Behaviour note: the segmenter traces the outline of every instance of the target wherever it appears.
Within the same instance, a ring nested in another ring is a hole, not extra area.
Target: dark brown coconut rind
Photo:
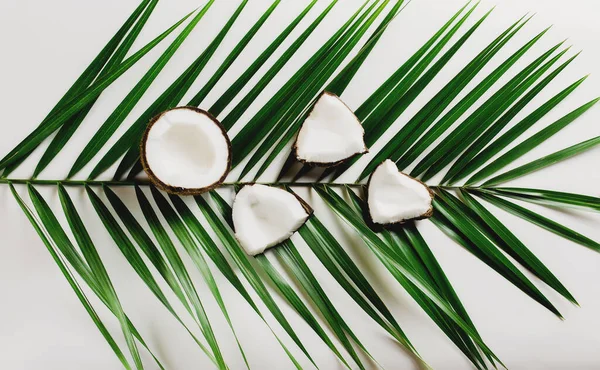
[[[213,115],[206,111],[193,106],[182,106],[180,107],[172,108],[157,115],[151,119],[142,137],[140,145],[140,160],[143,168],[150,180],[154,185],[168,193],[180,195],[198,195],[214,189],[224,182],[231,169],[232,152],[230,140],[224,127]],[[221,178],[213,184],[203,188],[186,188],[175,186],[173,186],[162,181],[155,175],[148,164],[146,156],[146,144],[149,132],[154,124],[165,114],[173,110],[178,110],[180,109],[188,109],[207,116],[220,128],[227,144],[228,150],[228,155],[227,166]]]
[[[362,152],[356,153],[344,159],[338,161],[332,162],[314,162],[308,161],[299,157],[297,153],[297,141],[298,139],[297,136],[292,148],[292,152],[297,161],[305,165],[313,167],[328,168],[337,166],[355,157],[369,152],[368,147]],[[316,101],[318,101],[321,97],[321,96],[326,94],[335,97],[345,105],[348,110],[354,114],[352,110],[335,94],[331,93],[332,92],[323,91],[319,96]],[[313,106],[306,117],[310,116],[314,109],[314,104]],[[362,122],[354,115],[358,123],[362,126]],[[363,143],[365,134],[363,129]],[[300,130],[303,128],[301,126]]]
[[[371,181],[374,171],[372,172],[366,185],[365,192],[366,216],[368,224],[372,226],[377,226],[387,228],[392,228],[410,221],[415,221],[429,218],[433,215],[434,209],[433,205],[433,201],[435,194],[428,185],[418,179],[412,177],[400,171],[397,171],[401,174],[420,183],[427,189],[430,195],[432,200],[432,204],[426,213],[416,217],[399,221],[398,222],[388,223],[383,224],[373,221],[368,201],[369,194],[369,190]]]
[[[308,216],[307,220],[313,215],[314,211],[310,205],[302,198],[298,195],[291,189],[287,187],[284,189],[296,197],[301,204],[305,210],[307,212]]]

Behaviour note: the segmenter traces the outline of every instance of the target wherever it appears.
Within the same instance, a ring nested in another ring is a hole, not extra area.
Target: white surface
[[[600,369],[600,285],[600,255],[494,209],[495,213],[533,250],[573,293],[582,307],[572,306],[546,287],[539,285],[567,319],[563,323],[464,250],[450,242],[431,224],[423,221],[419,226],[487,343],[511,369]],[[7,186],[0,186],[0,233],[2,240],[0,259],[0,368],[15,370],[119,369],[120,365],[92,323],[11,196]],[[4,154],[35,127],[137,4],[134,0],[83,1],[79,0],[3,0],[0,4],[0,43],[3,49],[0,72],[3,119],[0,152]],[[483,72],[488,72],[536,33],[551,24],[555,25],[519,66],[564,38],[584,53],[523,113],[538,105],[576,79],[591,72],[592,76],[570,97],[542,120],[545,125],[582,103],[597,96],[600,84],[600,40],[599,3],[595,0],[550,1],[546,0],[484,0],[477,15],[498,4],[492,15],[397,124],[402,124],[499,32],[526,12],[538,12],[531,22]],[[189,337],[141,283],[108,236],[82,190],[70,189],[131,318],[168,369],[209,368],[209,362]],[[342,98],[354,109],[463,4],[462,0],[415,0],[391,26]],[[361,265],[424,358],[436,369],[464,369],[470,366],[463,356],[389,276],[360,242],[329,219],[326,224]],[[294,239],[327,293],[371,352],[388,369],[413,368],[414,364],[345,294],[298,238]],[[271,334],[223,277],[216,274],[235,326],[254,369],[288,369],[292,368]],[[64,178],[74,159],[103,121],[164,48],[164,44],[139,63],[104,94],[87,122],[41,178]],[[137,106],[118,135],[177,77],[208,43],[238,2],[218,1]],[[554,189],[600,196],[599,148],[510,184]],[[285,0],[256,39],[207,99],[206,109],[286,24],[304,7],[307,1]],[[345,0],[340,3],[290,65],[286,67],[259,99],[263,103],[282,84],[359,3]],[[597,107],[539,148],[523,157],[516,165],[599,134],[600,111]],[[267,1],[253,1],[191,90],[196,92],[267,5]],[[199,5],[197,0],[162,0],[136,46],[145,43],[185,13]],[[334,356],[284,303],[283,310],[322,369],[341,369]],[[598,214],[553,211],[531,206],[589,236],[600,239]],[[206,298],[206,305],[232,370],[244,366],[214,299]],[[142,217],[131,190],[117,189],[137,216]],[[28,177],[41,152],[37,152],[14,176]],[[323,219],[330,213],[314,194],[306,197]],[[44,187],[42,193],[55,210],[60,208],[55,190]],[[188,265],[202,297],[210,295],[192,265]],[[118,323],[97,304],[113,333],[118,334]],[[290,344],[304,366],[309,362]],[[245,118],[258,111],[260,104],[254,104]],[[328,3],[320,2],[309,18]]]
[[[399,172],[394,162],[388,159],[378,166],[370,177],[368,191],[368,203],[370,215],[373,222],[381,224],[391,224],[420,217],[427,213],[431,210],[432,197],[431,194],[425,185],[409,176]]]
[[[156,177],[164,183],[170,186],[196,189],[208,187],[219,181],[226,173],[231,154],[228,141],[220,127],[209,116],[190,109],[174,109],[163,114],[152,126],[147,136],[145,154],[148,165]]]
[[[236,237],[247,254],[254,256],[263,252],[268,248],[288,239],[304,224],[309,216],[300,201],[292,194],[285,190],[258,184],[245,186],[236,194],[232,208],[232,218]]]
[[[352,111],[336,96],[329,94],[323,94],[315,103],[310,114],[300,128],[296,145],[296,152],[299,159],[307,162],[320,163],[333,163],[344,160],[356,154],[366,152],[366,147],[364,141],[364,129]]]

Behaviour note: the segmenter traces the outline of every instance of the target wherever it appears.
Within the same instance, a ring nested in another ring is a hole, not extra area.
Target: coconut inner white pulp
[[[227,170],[229,155],[228,143],[220,127],[207,115],[191,109],[176,109],[165,112],[153,125],[148,134],[146,144],[146,159],[149,167],[156,177],[167,185],[186,188],[203,188],[211,185],[218,181]]]
[[[432,198],[428,188],[420,182],[398,171],[395,163],[390,160],[385,160],[373,173],[369,183],[368,194],[368,202],[370,214],[373,222],[381,224],[389,224],[417,218],[429,212],[432,202]]]
[[[294,232],[304,224],[309,215],[298,199],[292,194],[284,190],[263,185],[245,185],[237,194],[233,204],[232,214],[236,237],[247,254],[252,255],[260,254],[266,249],[275,245],[291,237]]]
[[[335,95],[324,93],[316,102],[311,112],[300,129],[296,143],[296,154],[299,159],[307,162],[322,163],[331,163],[341,161],[359,153],[363,153],[367,150],[364,141],[364,130],[360,122],[351,110]]]

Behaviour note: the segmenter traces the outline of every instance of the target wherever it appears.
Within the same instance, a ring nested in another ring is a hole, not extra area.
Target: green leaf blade
[[[314,361],[275,302],[257,273],[246,255],[238,244],[231,230],[224,224],[204,198],[196,195],[195,199],[197,204],[201,211],[213,228],[213,229],[246,279],[254,289],[263,302],[279,323],[297,345],[314,365]],[[216,196],[214,192],[211,195]]]
[[[452,161],[461,151],[489,125],[497,118],[538,78],[546,71],[542,68],[534,74],[531,73],[561,44],[558,44],[522,70],[494,93],[491,97],[484,102],[433,149],[427,157],[418,163],[410,175],[415,177],[426,171],[422,178],[425,182]],[[423,152],[435,141],[488,90],[532,47],[536,44],[548,30],[544,30],[518,50],[487,77],[461,101],[454,106],[450,112],[439,121],[414,145],[397,162],[398,168],[405,168],[417,158],[417,153]],[[443,152],[447,155],[439,155]],[[552,64],[548,63],[547,68]]]
[[[32,212],[27,206],[17,192],[12,184],[10,184],[10,189],[14,197],[39,236],[71,287],[90,316],[90,317],[105,339],[125,369],[130,370],[131,366],[108,330],[92,306],[67,267],[53,246],[40,225],[35,218]]]
[[[117,32],[109,41],[60,100],[39,125],[44,126],[48,124],[48,120],[59,111],[75,96],[85,90],[96,77],[107,63],[110,57],[118,46],[121,41],[137,20],[142,12],[147,8],[151,1],[149,0],[144,0],[134,11]],[[19,151],[20,147],[19,145],[5,156],[0,162],[5,162]],[[16,164],[18,162],[12,162]]]
[[[502,183],[510,181],[547,167],[584,152],[600,144],[600,136],[581,142],[569,147],[543,157],[498,175],[486,181],[484,186],[496,186]]]
[[[555,96],[492,143],[473,160],[479,162],[486,158],[490,158],[517,138],[549,111],[576,89],[586,79],[584,77],[568,87]],[[525,153],[544,141],[545,133],[552,129],[547,130],[543,129],[540,134],[536,134],[518,145],[474,174],[466,183],[468,185],[478,182],[491,175]],[[562,127],[572,122],[595,104],[597,99],[586,104],[564,116],[548,127]]]
[[[544,264],[504,225],[488,210],[465,191],[461,191],[462,197],[466,205],[476,213],[488,226],[492,232],[487,232],[496,243],[502,249],[544,282],[565,298],[574,304],[578,304],[574,297]]]
[[[52,140],[38,163],[31,177],[35,178],[45,169],[56,156],[61,151],[84,120],[89,112],[93,107],[97,99],[94,99],[76,115],[67,121],[58,131],[56,135]],[[159,0],[153,0],[122,43],[112,56],[98,77],[100,80],[109,74],[116,66],[120,65],[147,22]]]
[[[557,222],[532,211],[482,190],[475,190],[471,189],[470,191],[482,199],[487,201],[525,220],[564,238],[589,248],[600,253],[600,243],[589,238]]]
[[[452,166],[445,176],[442,182],[447,182],[453,184],[467,176],[480,166],[486,161],[485,157],[477,157],[480,152],[501,132],[520,111],[524,108],[575,59],[577,54],[569,59],[553,71],[529,91],[504,114],[481,134],[467,149]],[[537,74],[543,73],[567,51],[565,50],[553,58],[549,61],[525,81],[528,85],[528,81],[533,81]],[[545,54],[540,57],[544,58]],[[533,115],[531,119],[535,119]]]
[[[47,122],[37,128],[24,139],[2,160],[0,160],[0,169],[3,169],[26,158],[37,146],[65,123],[69,119],[78,113],[83,108],[101,94],[103,90],[109,86],[162,41],[171,33],[176,29],[189,17],[194,13],[189,13],[176,23],[147,44],[127,59],[117,68],[105,77],[95,82],[86,90],[72,98],[65,104],[65,108],[48,117]]]
[[[439,191],[439,196],[434,199],[434,207],[458,230],[470,241],[471,248],[470,251],[525,293],[560,318],[563,317],[556,308],[522,272],[506,257],[501,253],[493,242],[487,238],[479,220],[475,217],[473,217],[469,209],[455,197],[444,191]]]
[[[211,0],[202,10],[198,12],[195,16],[145,74],[111,114],[91,139],[76,159],[67,177],[71,178],[83,168],[98,152],[110,138],[131,112],[154,81],[196,26],[203,17],[206,11],[215,0]]]
[[[523,200],[532,203],[538,203],[543,205],[558,206],[572,206],[581,209],[585,209],[593,211],[600,211],[600,198],[596,197],[578,194],[563,192],[541,189],[517,188],[486,188],[486,192],[494,193],[498,195],[510,197],[516,199]]]

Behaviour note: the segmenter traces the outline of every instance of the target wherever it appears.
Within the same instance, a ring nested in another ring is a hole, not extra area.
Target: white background
[[[600,287],[600,255],[495,209],[492,210],[524,241],[575,295],[582,307],[574,307],[545,286],[539,285],[567,319],[562,322],[467,252],[451,242],[427,221],[419,226],[489,346],[512,369],[600,369]],[[0,369],[117,369],[121,366],[83,309],[5,186],[0,184]],[[5,153],[37,125],[138,3],[134,0],[75,1],[4,0],[0,1],[0,99],[3,113],[0,140],[0,153]],[[567,37],[573,51],[585,51],[520,117],[581,76],[592,72],[591,77],[570,97],[541,121],[545,125],[595,96],[600,92],[600,26],[597,0],[548,1],[540,0],[484,0],[476,12],[477,16],[497,4],[495,12],[397,123],[401,125],[498,33],[526,12],[538,12],[530,23],[483,72],[489,71],[535,34],[549,25],[555,25],[522,63]],[[206,368],[211,365],[182,329],[143,285],[112,242],[80,189],[70,190],[114,281],[126,311],[168,369]],[[342,98],[354,109],[463,4],[463,0],[415,0],[393,23]],[[436,369],[464,369],[470,366],[463,356],[353,236],[333,222],[327,222],[379,291],[423,357]],[[298,237],[294,239],[330,297],[374,356],[387,369],[415,368],[415,364],[339,288]],[[269,331],[223,277],[215,273],[233,321],[254,369],[288,369],[291,365]],[[41,177],[53,179],[64,177],[74,159],[104,120],[167,45],[163,44],[109,88],[70,144]],[[126,128],[209,43],[238,2],[220,0],[213,6],[117,133]],[[595,150],[510,184],[600,195],[598,163],[600,149]],[[275,13],[202,106],[207,108],[305,5],[307,1],[284,0]],[[264,103],[358,5],[357,1],[343,0],[259,99]],[[596,108],[515,164],[521,163],[600,134],[600,108]],[[198,90],[248,28],[268,5],[266,1],[252,0],[192,89]],[[133,49],[138,48],[200,3],[196,0],[162,0]],[[224,321],[198,274],[193,274],[232,370],[244,366]],[[342,368],[338,361],[291,309],[282,302],[286,315],[322,369]],[[593,238],[599,240],[598,215],[581,212],[561,212],[531,206]],[[42,152],[37,152],[13,177],[28,177]],[[115,336],[119,338],[118,323],[93,299]],[[54,209],[60,209],[55,190],[47,187],[42,193]],[[120,193],[137,216],[141,217],[131,192],[123,189]],[[329,210],[309,196],[321,218],[328,218]],[[307,19],[313,18],[328,2],[319,2]],[[310,364],[288,340],[303,365]],[[249,114],[261,107],[255,103]],[[153,363],[144,355],[149,369]]]

